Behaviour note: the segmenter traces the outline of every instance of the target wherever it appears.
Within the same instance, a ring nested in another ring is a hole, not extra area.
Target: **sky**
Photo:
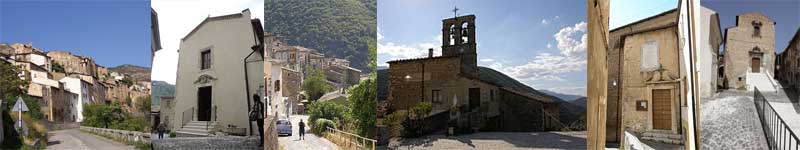
[[[157,52],[153,62],[154,66],[152,69],[151,80],[164,81],[171,84],[175,84],[178,56],[177,50],[180,44],[180,39],[190,32],[195,27],[206,18],[209,17],[240,13],[245,9],[249,9],[251,13],[251,18],[257,18],[261,20],[263,25],[264,5],[263,0],[153,0],[151,3],[152,8],[157,12],[161,42],[163,49]]]
[[[0,42],[7,43],[32,43],[34,47],[47,51],[56,50],[68,51],[74,54],[93,58],[97,64],[108,67],[113,67],[124,64],[131,64],[139,66],[150,67],[150,20],[149,0],[119,0],[111,2],[103,1],[83,1],[3,0],[0,3]]]
[[[614,29],[618,27],[623,26],[648,17],[656,15],[669,10],[677,8],[678,0],[611,0],[610,6],[609,23],[609,29]]]
[[[585,95],[586,91],[586,1],[505,1],[501,3],[490,1],[478,1],[474,0],[458,1],[449,0],[444,1],[403,0],[405,1],[378,1],[378,66],[388,66],[387,61],[408,58],[415,58],[427,56],[427,48],[434,48],[438,57],[440,55],[441,37],[441,19],[454,17],[453,8],[457,6],[459,15],[475,14],[476,18],[476,36],[478,59],[478,65],[492,68],[512,77],[538,90],[544,89],[568,94]]]
[[[750,1],[715,0],[707,0],[701,1],[701,5],[718,13],[720,21],[720,26],[723,31],[727,28],[736,26],[736,15],[752,12],[760,12],[771,19],[776,22],[775,37],[775,51],[779,53],[784,51],[789,42],[800,26],[800,1],[796,0],[770,0],[754,2]]]

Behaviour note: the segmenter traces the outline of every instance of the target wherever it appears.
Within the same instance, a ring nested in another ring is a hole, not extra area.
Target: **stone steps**
[[[670,144],[683,144],[683,136],[679,134],[673,134],[668,132],[654,131],[650,131],[644,133],[641,139],[644,140],[653,141]]]
[[[212,135],[210,131],[216,124],[216,122],[200,121],[191,121],[175,132],[181,137],[191,137],[206,136],[210,136]],[[208,126],[207,128],[207,124],[208,122]]]

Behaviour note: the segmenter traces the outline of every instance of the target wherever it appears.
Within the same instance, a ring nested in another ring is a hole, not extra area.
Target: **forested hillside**
[[[353,67],[361,70],[366,73],[370,70],[367,65],[368,57],[368,41],[376,39],[376,29],[377,4],[376,0],[325,0],[319,1],[315,0],[299,1],[273,0],[266,0],[265,5],[265,31],[276,35],[285,42],[291,45],[297,45],[309,48],[315,49],[327,56],[348,59]]]

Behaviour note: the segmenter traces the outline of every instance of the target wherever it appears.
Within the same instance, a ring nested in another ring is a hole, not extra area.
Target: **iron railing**
[[[183,127],[184,126],[188,123],[193,119],[194,111],[194,107],[192,107],[182,112],[182,122],[181,126]]]
[[[800,146],[800,141],[795,133],[788,127],[786,123],[774,109],[771,105],[756,87],[754,90],[754,101],[768,145],[770,149],[787,150],[798,150]]]

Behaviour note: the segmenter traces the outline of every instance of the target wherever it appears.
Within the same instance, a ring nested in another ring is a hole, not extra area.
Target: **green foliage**
[[[21,95],[22,98],[29,110],[32,110],[23,113],[24,115],[28,115],[35,120],[39,120],[43,118],[44,118],[44,114],[40,111],[36,111],[41,109],[40,108],[40,99],[38,98],[27,95]],[[16,104],[17,99],[16,97],[9,100],[8,101],[7,106],[9,109],[13,108],[13,105]]]
[[[412,118],[419,119],[426,117],[432,110],[432,105],[430,102],[424,101],[426,102],[421,102],[414,106],[411,110],[410,115]]]
[[[23,144],[22,140],[19,135],[13,127],[15,122],[9,114],[8,110],[3,110],[1,116],[2,114],[3,132],[3,140],[1,144],[0,142],[0,149],[19,149]]]
[[[125,76],[121,81],[120,79],[120,83],[128,86],[129,87],[133,86],[136,82],[135,80],[129,77]]]
[[[118,103],[114,103],[110,105],[98,104],[90,104],[84,105],[84,109],[83,114],[85,119],[81,124],[85,126],[95,127],[134,131],[140,131],[145,132],[148,123],[143,117],[139,117],[132,114],[126,112],[122,110],[122,105]]]
[[[314,124],[311,129],[313,133],[317,134],[318,135],[323,135],[323,133],[327,131],[327,127],[336,128],[336,124],[334,121],[327,119],[321,118],[314,121]]]
[[[125,101],[127,106],[131,107],[132,106],[133,106],[132,102],[132,98],[130,96],[126,96]]]
[[[326,93],[331,90],[331,87],[327,84],[325,74],[321,71],[323,70],[315,69],[312,67],[307,67],[308,73],[303,81],[302,86],[303,89],[309,98],[310,101],[315,101],[317,100]]]
[[[169,134],[169,137],[172,138],[176,137],[177,136],[175,132],[173,131],[172,130]]]
[[[348,118],[347,115],[348,110],[345,106],[331,102],[312,102],[309,106],[308,110],[309,118],[308,122],[316,122],[317,119],[323,119],[332,120],[337,122],[346,120]]]
[[[375,73],[371,73],[369,78],[360,82],[360,83],[349,89],[348,93],[350,93],[348,100],[350,103],[350,114],[351,114],[356,127],[355,129],[355,133],[361,136],[373,138],[376,134],[376,111],[377,102],[376,98],[377,94],[376,87],[376,77]]]
[[[136,107],[138,111],[144,113],[148,113],[151,111],[152,99],[150,96],[143,96],[145,97],[141,97],[137,98],[139,99],[136,104]]]
[[[54,62],[52,62],[52,64],[51,68],[53,72],[66,73],[64,68],[61,64]]]
[[[20,67],[0,60],[0,89],[2,92],[0,94],[4,100],[8,101],[12,100],[15,101],[19,95],[26,95],[29,82],[28,80],[22,80],[18,75],[24,71]],[[8,104],[13,106],[13,103]],[[9,108],[12,106],[6,106]]]
[[[376,39],[377,26],[376,24],[377,10],[376,0],[349,0],[321,1],[309,0],[301,1],[267,0],[264,5],[265,15],[264,21],[267,26],[265,26],[265,31],[276,34],[290,45],[298,45],[318,50],[325,55],[350,60],[352,67],[368,72],[368,40],[372,40]]]

